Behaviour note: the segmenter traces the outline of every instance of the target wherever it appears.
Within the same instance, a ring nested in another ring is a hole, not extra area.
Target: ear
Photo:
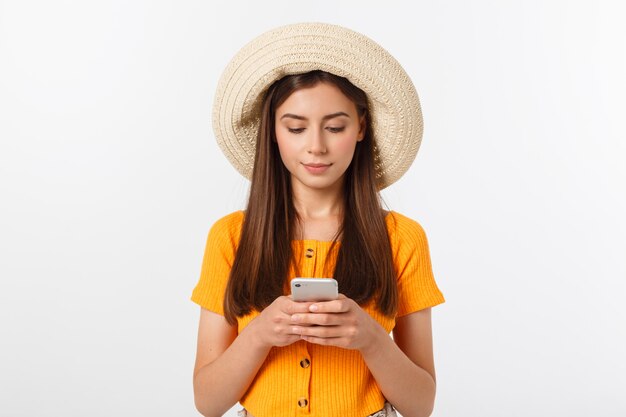
[[[359,119],[359,131],[357,137],[357,142],[361,142],[364,138],[367,126],[366,121],[366,117],[364,113]]]

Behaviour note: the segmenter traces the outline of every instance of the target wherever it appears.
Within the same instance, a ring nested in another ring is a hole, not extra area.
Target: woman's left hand
[[[324,302],[317,302],[309,307],[310,313],[298,313],[291,316],[293,327],[292,332],[300,334],[302,339],[311,343],[340,347],[348,349],[356,349],[361,351],[376,346],[375,342],[380,336],[388,337],[388,335],[379,323],[377,322],[354,301],[341,293],[338,299]]]

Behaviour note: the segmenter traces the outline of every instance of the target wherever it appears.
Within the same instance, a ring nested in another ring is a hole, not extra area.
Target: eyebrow
[[[337,117],[341,116],[350,117],[347,113],[343,112],[338,112],[326,115],[321,119],[324,120],[328,120]],[[291,118],[299,120],[308,120],[306,117],[294,114],[289,113],[285,113],[287,114],[282,115],[280,119],[281,120],[285,118]]]

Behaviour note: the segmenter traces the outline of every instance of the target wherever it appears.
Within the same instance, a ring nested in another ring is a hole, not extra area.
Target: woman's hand
[[[301,339],[300,334],[293,332],[293,324],[291,320],[292,315],[309,312],[309,308],[312,302],[295,302],[288,296],[281,296],[277,298],[256,317],[250,323],[246,328],[256,333],[255,340],[259,341],[264,347],[283,346],[289,345]]]
[[[354,301],[340,293],[338,300],[310,303],[307,312],[296,312],[291,315],[291,327],[290,334],[299,334],[302,339],[312,343],[335,346],[350,349],[356,349],[362,352],[376,346],[376,340],[381,337],[388,337],[386,331],[366,312]]]

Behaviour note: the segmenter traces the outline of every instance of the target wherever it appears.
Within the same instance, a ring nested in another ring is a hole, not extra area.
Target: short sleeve
[[[421,225],[415,221],[403,215],[392,212],[393,220],[390,226],[390,240],[392,247],[395,268],[398,275],[398,288],[399,298],[397,315],[398,317],[443,303],[445,300],[435,281],[433,274],[427,237]]]
[[[233,264],[241,230],[243,218],[243,212],[235,212],[224,217],[214,223],[209,232],[206,244],[199,280],[192,293],[191,300],[202,307],[218,314],[224,315],[223,304],[224,296],[230,273]]]

